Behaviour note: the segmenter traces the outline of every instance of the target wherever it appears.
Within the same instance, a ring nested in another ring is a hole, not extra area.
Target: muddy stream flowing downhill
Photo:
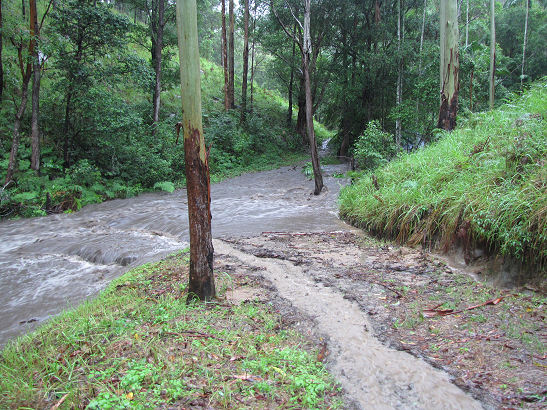
[[[386,347],[373,336],[366,315],[357,304],[344,298],[341,292],[314,282],[301,268],[288,261],[260,258],[235,248],[222,238],[241,238],[259,235],[263,232],[317,232],[350,230],[337,217],[337,195],[344,180],[332,177],[334,173],[346,171],[346,165],[324,166],[327,191],[319,196],[311,195],[314,183],[306,178],[298,166],[240,176],[214,185],[212,189],[213,232],[215,252],[235,258],[248,265],[260,268],[282,297],[289,300],[295,308],[315,318],[316,331],[328,340],[330,353],[329,367],[359,408],[481,408],[480,404],[449,381],[446,374],[409,354]],[[0,295],[3,308],[0,314],[0,344],[28,331],[51,316],[95,294],[106,286],[109,281],[133,266],[156,259],[188,246],[186,192],[182,190],[172,194],[156,193],[89,206],[74,214],[0,222]]]

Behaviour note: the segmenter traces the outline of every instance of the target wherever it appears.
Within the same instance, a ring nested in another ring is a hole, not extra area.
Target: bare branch
[[[298,46],[302,54],[304,52],[302,44],[296,36],[287,29],[278,15],[272,0],[270,3],[272,11],[274,14],[278,22],[288,37],[292,39]]]
[[[298,25],[301,31],[305,30],[304,29],[301,23],[294,13],[291,6],[290,5],[286,0],[285,3],[288,7],[290,11],[292,16]]]

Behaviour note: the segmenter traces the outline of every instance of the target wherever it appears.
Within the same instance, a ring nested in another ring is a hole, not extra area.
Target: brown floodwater
[[[0,345],[34,328],[48,318],[96,294],[112,280],[134,266],[157,259],[188,246],[188,226],[186,190],[178,190],[173,193],[150,193],[131,198],[90,205],[73,214],[60,214],[37,218],[6,221],[0,223],[0,303],[3,308],[0,312]],[[318,196],[312,195],[314,184],[304,176],[301,166],[287,167],[275,170],[243,175],[212,185],[213,236],[217,238],[254,235],[266,231],[324,231],[340,229],[342,224],[338,218],[336,199],[340,188],[346,181],[331,175],[348,170],[346,165],[324,165],[326,192]]]

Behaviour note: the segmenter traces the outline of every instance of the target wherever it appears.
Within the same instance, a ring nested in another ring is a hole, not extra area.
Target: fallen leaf
[[[259,378],[261,377],[250,375],[252,374],[246,373],[242,373],[244,374],[236,375],[232,375],[233,378],[245,381],[253,382],[257,382],[263,379]]]

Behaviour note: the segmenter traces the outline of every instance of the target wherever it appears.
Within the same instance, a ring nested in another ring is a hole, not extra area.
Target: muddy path
[[[315,331],[326,340],[329,353],[329,368],[355,403],[356,408],[368,408],[383,409],[398,408],[403,409],[418,408],[479,409],[482,405],[450,382],[447,374],[408,353],[390,348],[381,343],[374,335],[373,326],[357,302],[347,299],[343,293],[328,284],[311,276],[301,264],[306,262],[292,259],[287,254],[284,258],[282,247],[265,248],[262,244],[268,237],[263,237],[228,242],[215,240],[214,245],[217,257],[222,258],[227,256],[252,269],[260,270],[264,278],[270,282],[276,292],[304,314],[312,318]],[[326,256],[323,251],[318,249],[318,258],[322,259]],[[359,256],[346,254],[348,261]]]
[[[216,240],[217,269],[228,273],[241,272],[262,278],[266,290],[238,289],[234,291],[236,298],[258,299],[275,303],[274,296],[282,298],[302,315],[292,320],[300,330],[319,340],[326,340],[328,349],[327,364],[358,408],[449,408],[460,409],[483,408],[544,408],[547,381],[544,344],[547,334],[542,297],[532,295],[515,295],[477,282],[467,274],[446,265],[441,259],[418,250],[378,243],[361,233],[349,229],[337,232],[265,233],[259,236]],[[423,314],[424,310],[444,302],[471,304],[501,298],[497,305],[486,305],[455,315],[427,318]],[[538,340],[526,340],[515,333],[522,334],[538,335]],[[280,314],[295,314],[280,307]]]

